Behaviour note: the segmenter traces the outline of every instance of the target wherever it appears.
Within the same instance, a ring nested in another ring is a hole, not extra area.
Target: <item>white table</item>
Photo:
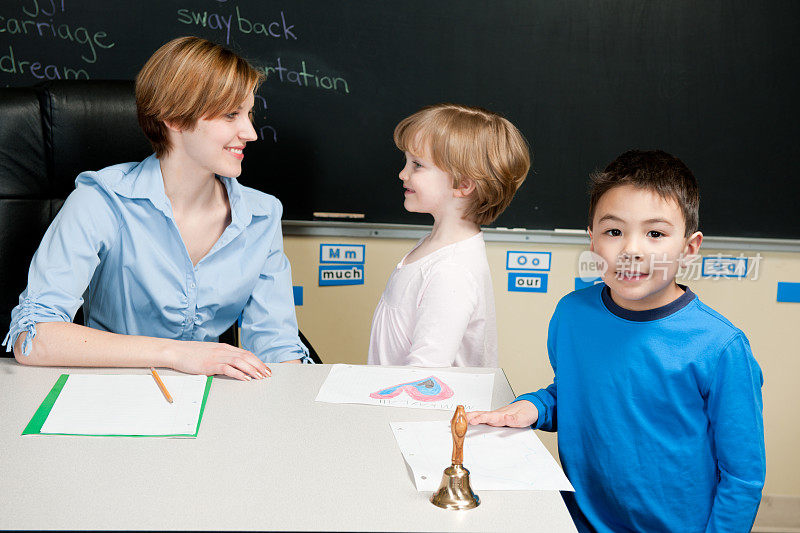
[[[450,420],[452,412],[317,402],[313,401],[331,366],[325,365],[271,365],[273,377],[245,383],[215,376],[197,439],[42,436],[20,434],[61,373],[149,373],[146,369],[27,368],[10,359],[0,359],[0,529],[131,529],[483,531],[576,531],[557,491],[480,491],[481,506],[471,511],[446,511],[429,504],[430,493],[417,491],[390,429],[390,421]],[[496,370],[493,403],[495,409],[512,399],[512,392],[502,370]]]

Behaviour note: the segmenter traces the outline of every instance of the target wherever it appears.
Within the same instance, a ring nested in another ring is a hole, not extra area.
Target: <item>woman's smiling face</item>
[[[250,94],[245,100],[237,106],[232,106],[231,112],[219,117],[211,119],[200,118],[192,130],[183,130],[179,132],[181,140],[180,145],[190,160],[194,162],[204,171],[221,176],[234,178],[240,175],[242,170],[241,163],[244,157],[243,151],[247,142],[256,140],[257,136],[250,118],[250,114],[254,104],[254,95]]]

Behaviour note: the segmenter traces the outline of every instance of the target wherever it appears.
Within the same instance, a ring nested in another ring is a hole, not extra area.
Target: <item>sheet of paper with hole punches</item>
[[[492,427],[485,425],[469,426],[464,443],[463,464],[470,472],[471,487],[476,491],[485,490],[574,490],[561,468],[531,428]],[[444,468],[451,464],[452,438],[449,420],[436,421],[394,422],[390,424],[403,457],[413,472],[414,482],[418,491],[435,491],[439,486]]]
[[[153,377],[149,373],[145,375],[120,375],[62,374],[34,415],[22,434],[114,436],[196,437],[212,380],[209,376],[163,376],[163,382],[173,399],[172,403],[168,402]]]

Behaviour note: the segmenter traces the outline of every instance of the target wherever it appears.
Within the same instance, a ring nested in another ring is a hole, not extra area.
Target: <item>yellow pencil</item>
[[[173,403],[173,400],[170,394],[166,388],[158,373],[156,371],[154,367],[150,367],[151,372],[158,386],[163,394],[165,398],[169,403]]]

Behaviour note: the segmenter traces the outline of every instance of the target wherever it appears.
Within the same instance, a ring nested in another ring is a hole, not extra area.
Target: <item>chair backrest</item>
[[[0,88],[0,329],[2,338],[10,323],[10,314],[26,284],[29,264],[42,237],[66,198],[74,188],[74,180],[81,171],[98,169],[121,162],[142,160],[153,151],[137,125],[133,81],[81,81],[53,81],[31,88]],[[80,309],[75,321],[83,322]],[[3,349],[0,355],[9,355]]]
[[[27,273],[31,258],[52,218],[52,193],[51,179],[47,172],[39,99],[35,90],[28,88],[0,88],[0,329],[3,337],[10,322],[10,314],[27,282]]]
[[[43,133],[48,174],[52,177],[53,191],[59,198],[65,198],[74,188],[74,180],[79,173],[88,170],[98,170],[111,165],[124,162],[141,161],[152,153],[152,148],[138,125],[134,95],[134,83],[130,81],[81,81],[51,81],[39,87]]]

